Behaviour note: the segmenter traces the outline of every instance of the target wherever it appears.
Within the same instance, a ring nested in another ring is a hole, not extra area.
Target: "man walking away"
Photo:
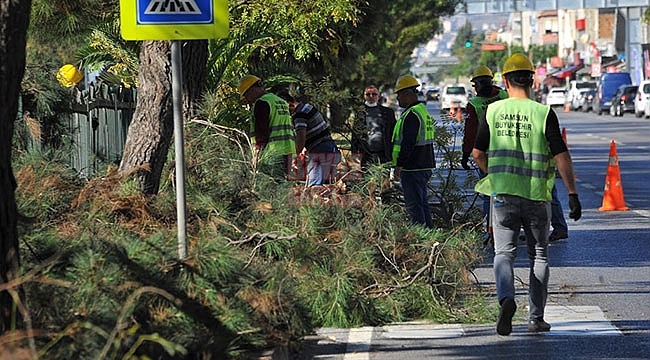
[[[487,175],[476,184],[476,191],[493,196],[493,224],[495,257],[493,265],[500,309],[495,331],[500,335],[509,335],[512,330],[512,319],[516,310],[514,278],[514,261],[516,257],[518,235],[522,225],[526,236],[527,251],[530,262],[529,269],[529,310],[528,331],[533,332],[549,331],[551,327],[544,319],[549,275],[548,258],[548,235],[551,211],[550,204],[556,164],[569,194],[570,218],[577,221],[581,216],[581,205],[578,197],[571,158],[560,132],[557,116],[549,106],[540,104],[530,99],[534,70],[532,63],[525,55],[516,52],[506,60],[502,67],[509,98],[493,103],[487,108],[485,118],[480,120],[473,155],[477,164]]]

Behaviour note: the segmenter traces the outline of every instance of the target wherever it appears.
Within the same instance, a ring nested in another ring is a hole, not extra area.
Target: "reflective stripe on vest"
[[[416,140],[415,146],[422,146],[434,143],[435,133],[435,128],[433,119],[427,110],[424,104],[419,103],[411,107],[401,114],[396,123],[393,133],[392,140],[393,144],[392,155],[393,165],[396,165],[398,155],[401,150],[401,145],[403,133],[403,123],[408,114],[412,113],[417,116],[419,123],[419,128]]]
[[[269,104],[270,109],[269,118],[269,139],[266,145],[266,150],[273,155],[283,155],[295,153],[295,135],[289,110],[288,104],[284,100],[272,93],[266,93],[258,99],[264,101]],[[254,129],[255,121],[253,120],[251,124],[251,133],[254,134]],[[250,136],[254,145],[256,143],[255,136]]]
[[[496,102],[488,107],[486,117],[490,130],[490,141],[487,154],[488,162],[488,178],[478,183],[476,188],[479,192],[489,194],[493,193],[514,195],[536,201],[550,201],[555,175],[555,162],[551,154],[545,133],[546,125],[546,119],[551,107],[526,99],[511,98]]]

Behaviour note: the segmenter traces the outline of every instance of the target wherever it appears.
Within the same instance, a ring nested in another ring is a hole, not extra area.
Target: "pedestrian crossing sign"
[[[219,38],[224,38],[228,36],[228,0],[120,0],[120,17],[122,37],[127,40],[185,40]]]

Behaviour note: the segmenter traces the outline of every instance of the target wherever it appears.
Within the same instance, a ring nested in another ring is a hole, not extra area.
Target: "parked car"
[[[547,94],[546,99],[546,104],[552,106],[550,107],[557,106],[564,106],[566,98],[566,89],[564,88],[558,87],[554,87],[549,90],[548,96]]]
[[[569,95],[566,96],[569,98],[570,105],[572,110],[577,110],[581,109],[585,97],[591,90],[595,91],[595,88],[583,88],[581,89],[580,89],[577,95],[572,97]]]
[[[612,97],[618,88],[622,85],[631,85],[632,83],[630,75],[628,72],[623,72],[619,73],[603,73],[598,83],[597,99],[593,103],[593,110],[599,115],[606,111],[609,111],[611,105]]]
[[[634,100],[639,86],[633,85],[621,85],[617,90],[613,96],[611,102],[610,111],[610,115],[615,116],[622,116],[626,112],[634,112],[635,110]]]
[[[582,81],[572,80],[570,82],[569,89],[567,95],[567,99],[569,100],[572,110],[576,110],[579,109],[578,102],[579,98],[583,92],[589,89],[596,89],[598,84],[594,81]]]
[[[645,115],[645,117],[650,117],[650,111],[646,110],[649,106],[650,102],[650,80],[642,80],[638,88],[637,95],[635,102],[635,117],[641,117]]]
[[[581,108],[583,112],[589,112],[593,107],[593,102],[596,97],[597,91],[596,89],[588,89],[588,91],[584,92],[582,97],[580,101],[580,108]]]
[[[465,84],[456,84],[452,85],[446,85],[443,90],[440,96],[441,101],[440,108],[442,112],[446,112],[450,109],[455,106],[459,106],[464,109],[466,106],[469,99],[467,90]]]

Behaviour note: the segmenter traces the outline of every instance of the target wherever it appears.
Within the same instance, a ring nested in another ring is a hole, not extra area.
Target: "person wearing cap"
[[[434,121],[423,103],[418,101],[417,89],[420,85],[412,75],[404,75],[397,80],[395,90],[399,107],[404,109],[397,121],[393,133],[392,141],[393,145],[392,158],[394,169],[394,179],[399,181],[402,188],[406,210],[410,217],[412,222],[430,228],[434,226],[428,202],[427,191],[427,185],[432,174],[432,170],[435,166],[434,149]]]
[[[306,155],[307,161],[307,173],[306,175],[307,187],[311,187],[333,182],[336,177],[336,169],[338,164],[341,160],[341,154],[331,135],[330,127],[325,118],[319,110],[311,104],[296,101],[294,97],[286,91],[278,92],[278,96],[287,101],[293,120],[296,137],[296,153]]]
[[[528,57],[516,52],[504,62],[503,71],[505,85],[509,97],[491,104],[480,119],[473,151],[473,157],[478,165],[487,175],[476,184],[475,191],[492,196],[492,209],[494,245],[494,269],[497,297],[500,307],[495,331],[500,335],[509,335],[512,331],[512,319],[516,310],[514,278],[514,265],[520,228],[524,229],[529,260],[528,299],[528,332],[548,332],[552,326],[543,319],[547,296],[549,275],[548,254],[548,235],[551,212],[551,193],[554,182],[556,165],[569,194],[570,217],[576,221],[581,217],[582,211],[577,191],[571,157],[561,135],[557,115],[550,107],[530,99],[533,81],[534,68]]]
[[[499,87],[493,84],[493,73],[486,65],[480,65],[474,71],[471,78],[471,81],[476,92],[476,96],[469,100],[464,116],[464,132],[463,136],[461,166],[466,170],[471,170],[468,162],[474,146],[474,142],[478,125],[478,119],[484,115],[485,111],[490,104],[496,101],[504,99],[508,97],[507,92]],[[483,204],[482,208],[486,218],[489,218],[490,199],[489,196],[482,195]],[[484,240],[484,245],[488,245],[491,240],[491,235],[489,232],[489,221],[486,221],[486,230]],[[486,175],[479,169],[479,179]]]
[[[256,155],[261,159],[266,159],[276,167],[281,168],[284,174],[288,173],[291,163],[291,159],[296,150],[295,145],[295,137],[289,107],[286,101],[274,94],[266,91],[261,84],[261,79],[254,75],[246,75],[239,81],[238,90],[241,98],[252,106],[253,118],[251,122],[251,139],[255,147]]]

